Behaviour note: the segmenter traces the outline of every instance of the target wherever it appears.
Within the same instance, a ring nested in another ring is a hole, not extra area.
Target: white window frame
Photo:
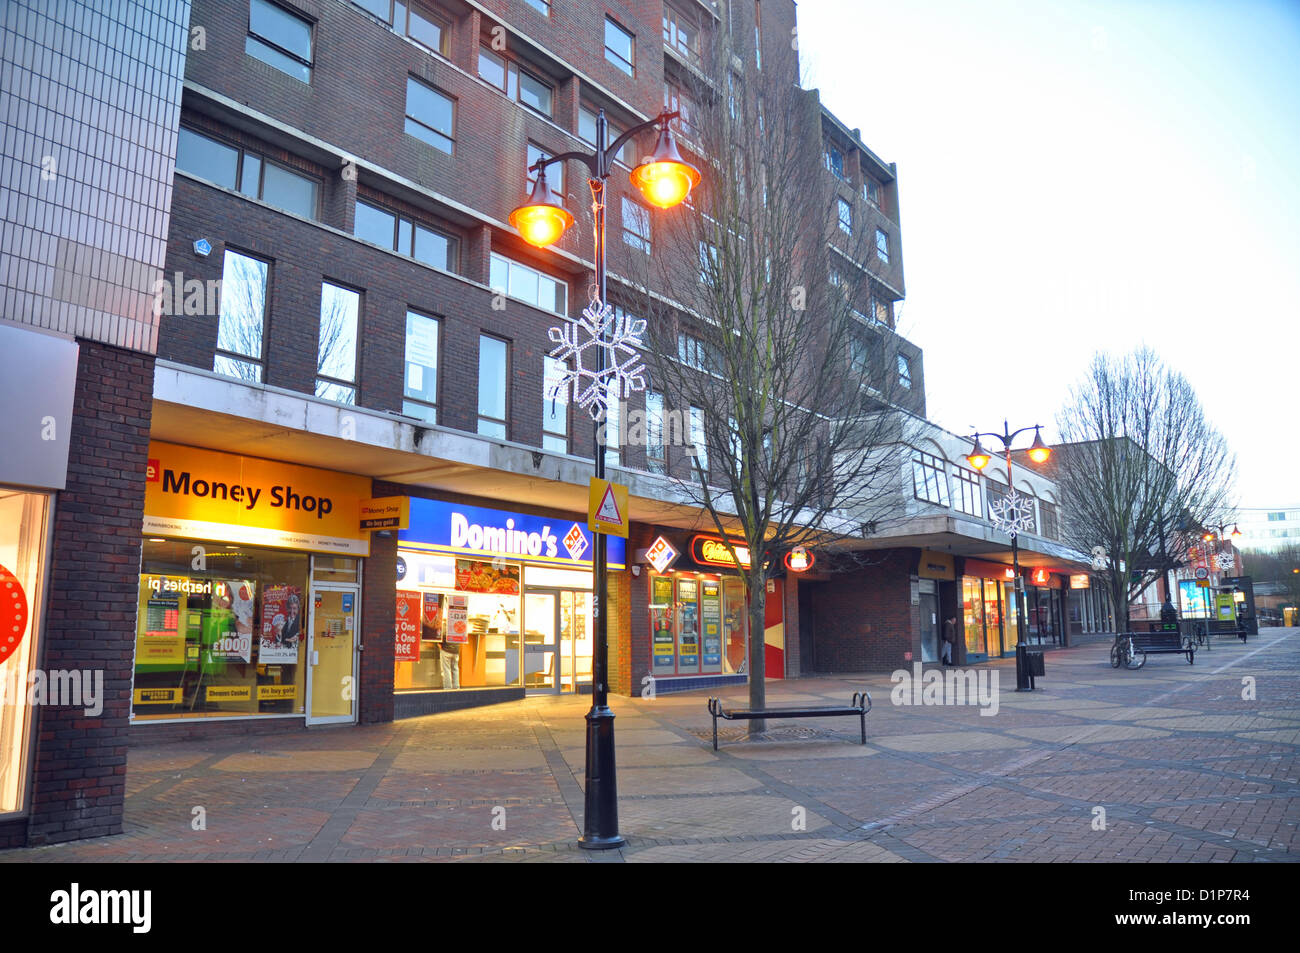
[[[513,260],[495,251],[490,254],[491,266],[490,285],[493,289],[538,309],[563,316],[567,315],[568,294],[569,290],[567,280],[558,278],[526,264]],[[539,291],[542,286],[542,279],[554,283],[557,289],[563,289],[564,299],[564,310],[558,310],[553,307],[546,307],[541,304],[541,299],[533,300],[511,292],[513,274],[517,270],[537,276]],[[496,279],[499,275],[498,265],[506,268],[506,284],[502,287]]]
[[[604,48],[606,61],[630,77],[635,77],[635,35],[611,17],[605,16]],[[609,41],[611,27],[620,34],[627,38],[629,57],[625,59],[621,54],[610,48]]]

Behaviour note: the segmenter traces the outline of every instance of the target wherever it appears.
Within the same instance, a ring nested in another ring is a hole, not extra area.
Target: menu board
[[[422,593],[398,590],[396,594],[395,639],[395,662],[416,662],[420,660],[421,611]]]
[[[450,600],[448,611],[447,629],[444,642],[451,644],[464,644],[469,642],[468,601],[466,596],[453,595]]]
[[[495,565],[491,562],[463,559],[456,559],[455,585],[456,591],[467,592],[516,595],[520,593],[520,566],[516,564]]]
[[[701,583],[700,613],[703,659],[704,671],[718,671],[721,667],[722,639],[720,582],[714,580],[706,580]]]

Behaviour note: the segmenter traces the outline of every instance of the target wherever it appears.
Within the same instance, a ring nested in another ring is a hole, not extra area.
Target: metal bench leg
[[[865,711],[860,713],[861,737],[861,742],[864,746],[866,742],[865,727]]]
[[[716,752],[718,750],[717,729],[717,716],[715,712],[713,715],[713,748]]]

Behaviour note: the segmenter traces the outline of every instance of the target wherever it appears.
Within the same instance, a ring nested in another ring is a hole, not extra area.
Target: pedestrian
[[[943,622],[942,663],[946,666],[953,665],[953,653],[956,640],[956,616],[951,616]]]

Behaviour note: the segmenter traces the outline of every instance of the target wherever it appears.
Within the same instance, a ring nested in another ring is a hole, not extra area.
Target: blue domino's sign
[[[594,555],[594,535],[582,521],[564,517],[543,517],[427,499],[410,497],[410,529],[398,530],[399,542],[410,548],[488,558],[497,557],[565,566],[591,566]],[[608,536],[608,565],[612,568],[626,568],[626,539]]]

